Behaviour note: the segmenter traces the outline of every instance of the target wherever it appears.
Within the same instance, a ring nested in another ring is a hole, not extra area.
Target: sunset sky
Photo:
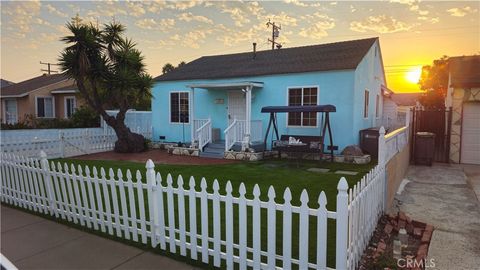
[[[127,26],[127,35],[135,40],[145,56],[148,69],[152,76],[160,75],[163,64],[169,62],[175,65],[182,61],[191,61],[203,55],[211,55],[250,51],[254,41],[260,50],[270,49],[267,40],[271,32],[265,24],[270,19],[283,27],[279,39],[284,48],[379,36],[387,78],[388,87],[397,92],[419,91],[415,82],[421,66],[443,55],[453,56],[480,54],[480,1],[468,2],[460,1],[450,2],[401,0],[365,2],[353,1],[326,2],[286,0],[262,2],[224,2],[192,1],[174,2],[152,1],[145,2],[123,1],[116,2],[62,1],[1,2],[1,78],[16,82],[24,80],[41,74],[39,61],[55,63],[64,45],[58,39],[67,34],[64,24],[77,14],[86,21],[105,23],[114,18]]]

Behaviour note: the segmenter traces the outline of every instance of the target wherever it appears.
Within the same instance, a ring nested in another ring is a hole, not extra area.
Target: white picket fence
[[[69,129],[57,129],[46,132],[40,132],[36,135],[34,129],[28,132],[20,130],[17,136],[15,131],[9,131],[7,135],[2,136],[0,146],[1,152],[6,153],[11,153],[26,157],[38,157],[39,151],[44,151],[50,158],[69,157],[113,150],[117,137],[113,129],[109,127],[105,128]],[[151,138],[152,134],[151,128],[143,129],[139,128],[133,131],[143,135],[147,138]]]
[[[333,269],[327,267],[327,234],[336,232],[336,269],[354,269],[374,229],[383,208],[384,170],[377,166],[349,191],[347,181],[343,178],[339,180],[335,211],[326,210],[327,199],[323,191],[314,199],[319,208],[310,208],[307,204],[312,203],[305,189],[300,196],[301,206],[291,205],[292,195],[288,187],[283,194],[284,203],[278,203],[275,188],[268,188],[268,201],[261,201],[260,196],[262,192],[257,184],[249,195],[243,183],[238,187],[238,197],[232,194],[234,188],[229,181],[224,188],[215,180],[212,185],[213,193],[207,192],[207,181],[202,177],[199,191],[196,180],[191,176],[185,189],[183,177],[178,175],[176,184],[169,173],[165,179],[156,171],[151,160],[146,163],[146,174],[117,171],[77,166],[49,163],[44,152],[40,160],[2,153],[0,166],[1,180],[1,202],[46,214],[125,239],[143,243],[198,260],[228,269],[289,269],[293,268]],[[328,219],[336,220],[335,232],[327,230]],[[280,241],[276,234],[280,227],[282,237]],[[316,230],[316,237],[310,236],[311,230]],[[294,223],[298,228],[298,232],[292,232]],[[315,246],[314,250],[309,250],[311,241]],[[266,233],[266,243],[262,242],[262,236]],[[281,252],[277,247],[281,244]]]

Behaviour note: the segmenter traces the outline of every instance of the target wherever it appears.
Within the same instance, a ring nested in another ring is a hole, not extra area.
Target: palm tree
[[[117,22],[112,22],[100,28],[92,24],[78,23],[71,22],[66,25],[71,34],[60,39],[68,45],[61,53],[59,61],[63,72],[66,76],[75,80],[80,93],[90,107],[100,114],[109,126],[114,129],[118,139],[115,145],[115,152],[139,152],[145,150],[145,139],[142,135],[131,132],[124,122],[126,112],[142,100],[151,96],[150,90],[153,83],[152,77],[146,73],[144,59],[140,51],[135,48],[136,44],[130,39],[124,38],[125,27]],[[111,116],[106,113],[106,107],[114,107],[119,109],[117,116]]]

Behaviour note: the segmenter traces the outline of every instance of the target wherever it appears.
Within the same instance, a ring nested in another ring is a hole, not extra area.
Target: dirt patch
[[[373,234],[368,246],[363,255],[357,268],[361,270],[365,270],[403,269],[424,269],[430,263],[427,259],[428,248],[430,243],[433,232],[433,226],[413,220],[400,211],[397,215],[386,215],[382,216]],[[399,233],[401,231],[406,232],[406,238],[401,248],[395,246],[395,244],[399,245],[402,238]],[[395,251],[400,252],[395,255]]]
[[[191,165],[203,165],[226,164],[238,163],[240,161],[232,160],[220,159],[200,157],[186,156],[181,156],[169,154],[166,150],[159,150],[155,149],[139,153],[118,153],[111,151],[79,156],[73,157],[73,159],[88,160],[117,160],[121,161],[146,162],[149,158],[156,164],[168,164]]]

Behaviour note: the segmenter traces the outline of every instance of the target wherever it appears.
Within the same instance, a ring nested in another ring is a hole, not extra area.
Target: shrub
[[[70,120],[72,121],[73,125],[73,127],[81,128],[86,127],[99,127],[100,125],[100,118],[98,114],[93,110],[89,107],[84,106],[79,108],[78,108],[72,116]]]

